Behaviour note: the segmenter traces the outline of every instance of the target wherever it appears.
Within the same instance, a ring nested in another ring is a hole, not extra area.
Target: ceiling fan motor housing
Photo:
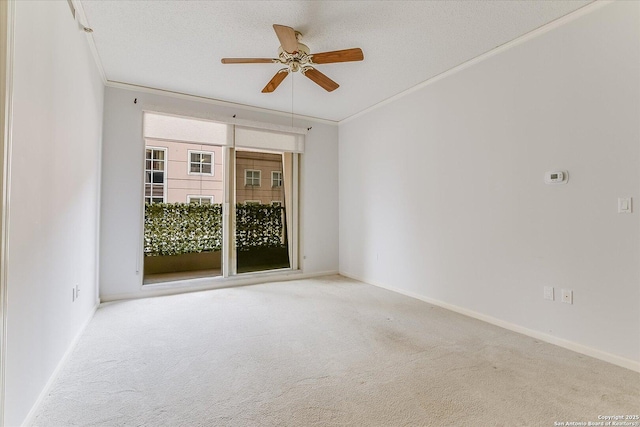
[[[311,57],[309,56],[310,50],[307,46],[301,43],[298,43],[298,51],[291,53],[286,52],[281,45],[278,50],[278,58],[280,62],[288,66],[289,72],[299,72],[302,68],[311,64]]]

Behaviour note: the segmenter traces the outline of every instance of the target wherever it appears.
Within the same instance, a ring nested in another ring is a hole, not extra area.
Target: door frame
[[[14,0],[0,1],[0,27],[5,31],[0,31],[0,199],[1,203],[0,208],[0,425],[4,425],[5,415],[5,382],[7,309],[8,305],[7,296],[7,268],[9,237],[8,238],[9,210],[10,168],[11,150],[12,101],[13,75],[13,53],[14,47],[13,32],[15,12],[15,4]]]

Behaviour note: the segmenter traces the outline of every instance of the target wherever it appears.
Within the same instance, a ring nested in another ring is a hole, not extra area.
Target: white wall
[[[142,287],[141,247],[143,168],[144,143],[142,137],[142,110],[151,110],[204,118],[231,118],[235,114],[238,119],[259,121],[279,125],[291,125],[291,117],[219,104],[201,102],[154,93],[120,88],[107,87],[105,93],[103,146],[100,271],[100,297],[104,300],[145,296],[158,292],[156,288]],[[306,137],[306,150],[303,156],[301,183],[303,190],[301,220],[305,274],[328,272],[337,272],[338,268],[338,128],[334,125],[295,119],[294,127],[313,127]],[[213,281],[211,286],[222,285]]]
[[[0,2],[0,196],[0,206],[6,206],[6,191],[4,186],[6,169],[5,158],[5,150],[7,146],[5,133],[7,121],[5,117],[7,100],[6,96],[8,87],[7,58],[9,29],[8,8],[9,4],[6,2]],[[4,208],[0,214],[0,425],[4,419],[4,386],[5,336],[5,304],[6,300],[5,271],[6,234],[5,219],[6,210]]]
[[[590,7],[591,11],[385,105],[339,125],[339,169],[340,273],[427,299],[434,300],[602,352],[626,366],[639,366],[640,354],[640,179],[640,2],[618,2]],[[567,185],[552,186],[543,184],[544,171],[566,168],[571,176]],[[617,214],[617,197],[634,196],[634,214]],[[562,287],[574,290],[574,305],[561,304],[558,292]],[[556,301],[543,300],[543,285],[556,287]]]
[[[92,315],[97,301],[97,255],[100,148],[102,128],[103,85],[89,49],[85,34],[79,30],[71,15],[67,2],[33,1],[28,2],[16,1],[15,6],[12,143],[9,212],[10,222],[9,235],[7,337],[5,425],[12,426],[21,424],[25,419],[83,326]],[[72,303],[72,286],[80,286],[79,298]]]

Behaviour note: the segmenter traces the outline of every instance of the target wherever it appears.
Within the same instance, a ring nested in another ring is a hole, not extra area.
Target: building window
[[[165,181],[166,163],[166,148],[160,148],[151,147],[146,148],[145,161],[145,192],[144,197],[145,203],[164,203],[166,200]]]
[[[191,195],[187,195],[187,203],[194,204],[213,204],[214,200],[214,196]]]
[[[214,164],[213,162],[214,156],[213,152],[198,151],[194,151],[188,150],[189,160],[189,167],[188,174],[213,175]]]
[[[280,201],[273,201],[271,202],[272,206],[280,207],[282,206],[282,202]]]
[[[260,186],[261,184],[261,171],[257,170],[245,169],[245,186]]]
[[[271,186],[274,187],[282,187],[283,183],[283,176],[281,171],[272,171],[271,174]]]
[[[245,200],[244,203],[246,205],[260,205],[261,203],[261,201],[259,200]]]

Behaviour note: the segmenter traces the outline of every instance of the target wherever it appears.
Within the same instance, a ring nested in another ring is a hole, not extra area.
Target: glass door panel
[[[287,233],[288,215],[287,209],[291,199],[291,184],[292,168],[286,160],[287,154],[255,151],[238,148],[235,152],[235,236],[236,270],[237,274],[278,269],[291,268],[289,237]]]
[[[145,143],[144,242],[144,284],[222,275],[223,231],[223,209],[225,182],[225,169],[223,159],[224,147],[197,143],[147,139]]]

